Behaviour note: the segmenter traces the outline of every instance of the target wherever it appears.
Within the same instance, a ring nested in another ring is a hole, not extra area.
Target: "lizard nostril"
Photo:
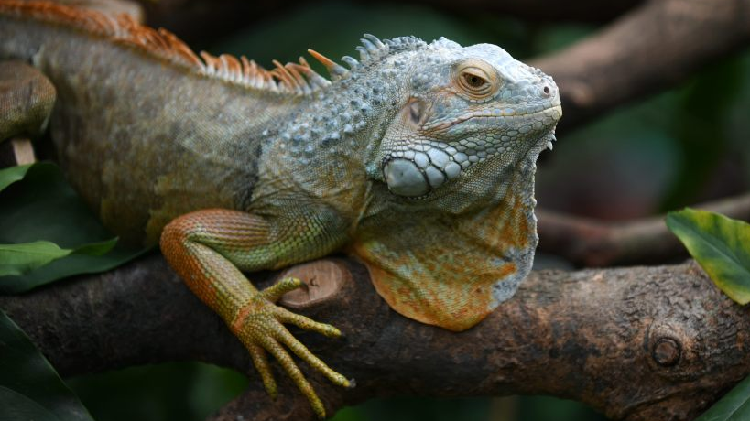
[[[544,94],[544,96],[549,96],[550,92],[550,90],[549,86],[544,86],[543,90]]]

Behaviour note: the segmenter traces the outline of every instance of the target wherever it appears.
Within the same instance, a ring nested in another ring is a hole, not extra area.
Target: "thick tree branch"
[[[564,115],[559,129],[565,130],[578,125],[615,107],[677,85],[699,69],[721,57],[747,48],[750,37],[750,0],[653,0],[621,18],[595,36],[579,42],[568,48],[531,63],[553,76],[561,90]]]
[[[351,275],[330,298],[300,312],[340,327],[347,337],[338,341],[308,333],[296,332],[303,342],[336,369],[356,379],[357,387],[348,391],[332,386],[313,373],[311,377],[331,413],[341,406],[379,395],[410,394],[450,396],[537,393],[558,395],[588,403],[616,420],[687,420],[693,418],[750,371],[748,347],[750,320],[746,311],[721,294],[696,264],[571,272],[534,272],[522,285],[516,297],[501,305],[490,317],[469,331],[454,333],[397,316],[375,293],[362,266],[346,260],[333,261]],[[160,257],[154,255],[104,275],[83,277],[24,296],[0,299],[0,305],[23,327],[64,375],[150,362],[181,360],[208,361],[246,371],[252,366],[240,344],[227,331],[220,320],[189,293]],[[249,390],[212,419],[227,420],[240,413],[247,419],[304,420],[313,417],[306,402],[285,379],[280,380],[282,394],[275,403],[265,396],[255,373]],[[257,277],[268,282],[272,274]]]
[[[540,239],[539,250],[561,256],[573,263],[585,266],[605,266],[640,263],[654,263],[668,261],[676,257],[687,256],[686,250],[673,234],[669,232],[665,223],[666,216],[662,215],[638,220],[622,221],[602,221],[538,209],[537,214],[539,220],[538,227]],[[736,197],[694,205],[695,208],[716,212],[735,219],[750,220],[750,192]]]

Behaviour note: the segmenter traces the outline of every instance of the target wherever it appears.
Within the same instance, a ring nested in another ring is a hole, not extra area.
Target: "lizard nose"
[[[542,97],[547,98],[548,98],[551,96],[552,92],[552,90],[548,84],[544,84],[542,90]]]

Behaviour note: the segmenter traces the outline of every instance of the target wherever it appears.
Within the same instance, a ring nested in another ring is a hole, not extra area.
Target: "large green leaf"
[[[117,237],[107,241],[96,243],[85,244],[73,249],[63,249],[54,243],[43,241],[28,243],[0,244],[0,276],[11,275],[23,275],[29,273],[38,268],[60,258],[70,255],[71,253],[80,254],[85,254],[93,256],[101,256],[111,251],[117,242]]]
[[[17,166],[6,168],[0,169],[0,191],[4,190],[7,187],[11,184],[24,178],[27,172],[31,165],[25,165],[23,166]]]
[[[65,421],[92,421],[91,417],[78,398],[62,381],[57,373],[21,330],[0,309],[0,420]]]
[[[57,259],[70,254],[73,250],[60,248],[57,244],[43,241],[28,243],[0,244],[0,276],[5,275],[19,275],[27,273],[36,268]]]
[[[10,244],[33,243],[42,241],[56,244],[61,248],[72,252],[45,265],[40,266],[24,274],[0,276],[0,294],[17,294],[38,286],[72,275],[103,272],[122,264],[143,253],[146,249],[118,244],[113,246],[113,234],[107,231],[64,179],[59,168],[52,164],[43,163],[30,166],[23,180],[17,181],[0,193],[0,244]]]
[[[720,400],[698,418],[693,421],[743,421],[750,420],[750,378],[746,378],[738,384]]]
[[[711,212],[687,209],[668,213],[667,224],[670,230],[678,236],[693,257],[703,268],[721,290],[735,301],[743,305],[750,302],[750,224],[740,221],[732,220],[722,215]]]

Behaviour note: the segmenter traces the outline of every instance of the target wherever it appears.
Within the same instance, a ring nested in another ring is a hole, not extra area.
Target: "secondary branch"
[[[702,68],[718,59],[746,48],[750,39],[750,0],[653,0],[620,18],[594,36],[531,63],[553,76],[561,90],[564,115],[559,128],[566,130],[605,113],[615,107],[677,85]]]
[[[538,227],[540,239],[539,250],[545,252],[561,256],[573,263],[585,266],[606,266],[639,263],[654,263],[668,261],[680,256],[687,256],[687,250],[667,228],[665,221],[666,215],[627,221],[600,221],[573,215],[538,209],[537,214],[539,220]],[[750,192],[739,196],[695,205],[695,208],[716,212],[735,219],[750,220]]]

